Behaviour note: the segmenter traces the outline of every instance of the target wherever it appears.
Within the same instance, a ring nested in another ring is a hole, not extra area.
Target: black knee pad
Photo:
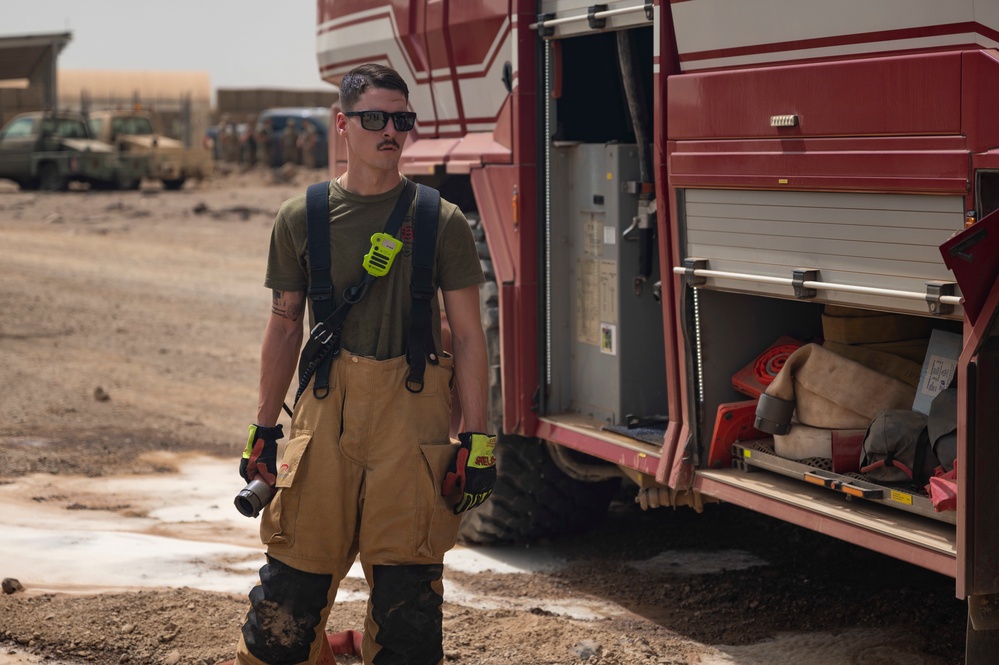
[[[294,569],[268,555],[267,562],[260,570],[260,585],[254,587],[249,594],[251,608],[242,629],[242,634],[248,650],[257,658],[272,665],[292,665],[308,659],[310,646],[314,639],[327,601],[332,575],[313,574]]]
[[[373,619],[378,626],[377,642],[382,648],[372,661],[376,665],[435,665],[443,659],[442,598],[432,587],[431,583],[442,578],[443,564],[423,565],[374,566],[371,598]]]

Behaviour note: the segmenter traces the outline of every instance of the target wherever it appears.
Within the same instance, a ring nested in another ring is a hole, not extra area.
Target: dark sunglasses
[[[346,117],[359,117],[361,125],[364,129],[372,131],[380,131],[385,128],[390,117],[396,130],[402,132],[407,132],[413,129],[415,124],[416,116],[416,112],[397,112],[391,113],[383,111],[373,110],[367,110],[363,111],[353,111],[343,112]]]

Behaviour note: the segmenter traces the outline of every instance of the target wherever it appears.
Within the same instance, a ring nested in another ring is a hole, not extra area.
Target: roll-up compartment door
[[[794,286],[766,278],[793,279],[795,270],[815,270],[811,280],[834,285],[815,292],[814,301],[927,314],[927,283],[953,284],[954,278],[941,259],[938,246],[963,228],[963,197],[892,194],[696,189],[678,191],[679,225],[682,260],[693,258],[706,260],[701,266],[711,272],[729,272],[731,276],[710,276],[703,287],[795,298]],[[962,309],[957,304],[948,316],[960,318]]]

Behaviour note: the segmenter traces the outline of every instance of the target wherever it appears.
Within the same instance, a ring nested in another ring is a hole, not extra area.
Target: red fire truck
[[[990,410],[999,402],[999,345],[993,323],[999,302],[996,210],[999,197],[999,5],[989,0],[845,0],[833,3],[810,0],[604,0],[318,0],[317,39],[319,72],[331,84],[359,62],[386,62],[407,79],[418,120],[400,165],[406,175],[436,186],[470,217],[489,282],[483,289],[483,321],[491,348],[491,416],[498,432],[500,481],[493,499],[466,519],[462,536],[473,543],[520,540],[587,527],[625,482],[645,507],[727,501],[956,578],[956,596],[969,599],[968,663],[999,663],[999,425]],[[862,475],[831,471],[817,459],[790,459],[777,452],[773,437],[754,428],[758,396],[794,348],[831,337],[826,323],[843,315],[891,320],[895,338],[864,338],[867,347],[904,356],[917,365],[916,389],[927,387],[926,363],[949,363],[957,388],[957,509],[938,512],[921,491],[865,482]],[[344,147],[330,141],[332,174],[344,169]],[[935,348],[937,334],[958,342],[949,353]]]

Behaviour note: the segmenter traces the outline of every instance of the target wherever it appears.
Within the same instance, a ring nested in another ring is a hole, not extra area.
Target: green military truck
[[[94,189],[128,189],[136,187],[148,169],[148,159],[140,155],[118,155],[110,145],[93,138],[83,115],[70,112],[31,112],[15,116],[0,132],[0,177],[14,181],[24,190],[64,191],[72,181],[87,183]]]
[[[119,155],[142,155],[148,158],[148,178],[160,180],[166,190],[179,190],[188,179],[201,179],[210,175],[213,168],[210,152],[201,147],[187,148],[181,141],[155,133],[150,115],[145,110],[98,110],[90,113],[88,119],[89,127],[93,136],[111,145]]]

